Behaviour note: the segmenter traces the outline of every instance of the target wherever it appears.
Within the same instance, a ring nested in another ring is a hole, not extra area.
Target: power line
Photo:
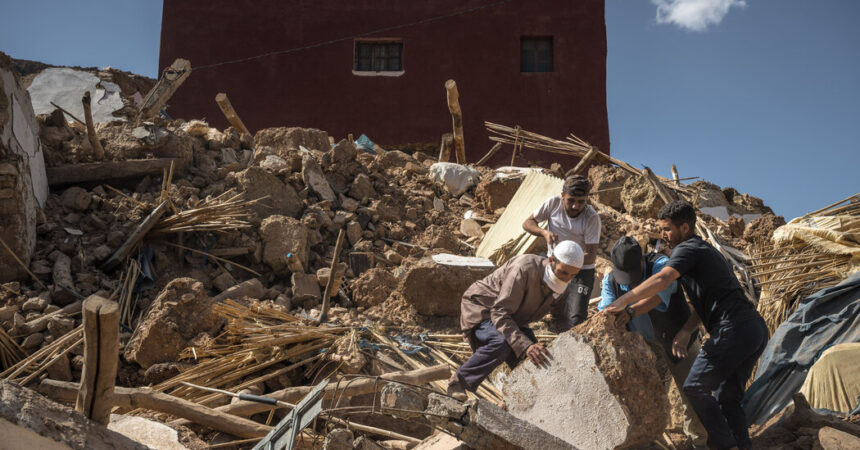
[[[496,2],[470,8],[443,15],[427,18],[412,22],[377,29],[345,37],[338,38],[305,46],[269,52],[258,55],[215,63],[194,67],[193,70],[197,71],[214,67],[245,62],[266,57],[296,52],[320,47],[371,35],[378,33],[400,29],[432,22],[462,15],[481,10],[495,7],[513,1],[511,0],[501,0]]]

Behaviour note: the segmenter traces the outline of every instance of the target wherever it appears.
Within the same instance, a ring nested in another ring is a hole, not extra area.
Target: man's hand
[[[622,301],[622,297],[614,301],[609,305],[605,307],[602,311],[607,313],[618,314],[624,312],[627,305],[625,301]]]
[[[675,357],[682,359],[687,356],[687,348],[689,344],[691,333],[681,329],[676,334],[673,340],[672,347],[672,352]]]
[[[553,232],[549,230],[543,230],[542,234],[547,243],[547,246],[553,246],[557,244],[558,242],[558,236]]]
[[[548,366],[549,362],[550,354],[546,349],[543,344],[535,343],[528,347],[526,351],[526,355],[530,361],[534,364],[539,367],[544,366]]]
[[[629,323],[632,318],[625,310],[620,313],[615,314],[615,318],[614,323],[617,328],[622,328],[627,325],[628,321]]]

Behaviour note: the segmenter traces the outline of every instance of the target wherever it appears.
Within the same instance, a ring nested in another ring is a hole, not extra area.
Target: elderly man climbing
[[[548,364],[548,354],[544,346],[539,343],[527,325],[550,312],[555,320],[561,322],[561,329],[570,328],[571,324],[565,313],[565,301],[568,284],[578,273],[583,263],[583,251],[579,245],[571,241],[564,241],[556,245],[552,257],[527,254],[514,257],[483,279],[476,282],[467,289],[461,300],[461,328],[474,353],[450,378],[447,392],[456,398],[465,399],[465,389],[474,392],[485,378],[501,363],[506,362],[512,369],[524,355],[537,365]]]

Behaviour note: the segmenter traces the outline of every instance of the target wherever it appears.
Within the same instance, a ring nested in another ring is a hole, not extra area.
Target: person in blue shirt
[[[657,351],[663,351],[668,361],[671,374],[679,387],[683,385],[699,347],[699,339],[691,339],[686,356],[682,358],[674,357],[672,349],[673,342],[678,332],[690,318],[691,314],[683,293],[675,280],[665,288],[649,300],[649,306],[654,306],[649,313],[632,317],[628,325],[629,330],[639,333]],[[633,289],[644,279],[663,270],[670,258],[654,251],[644,256],[638,242],[633,237],[623,236],[614,246],[611,252],[613,270],[605,275],[602,281],[602,297],[596,308],[601,311],[614,302],[617,298]],[[684,399],[684,431],[691,441],[694,447],[704,447],[707,443],[706,431],[683,395]]]

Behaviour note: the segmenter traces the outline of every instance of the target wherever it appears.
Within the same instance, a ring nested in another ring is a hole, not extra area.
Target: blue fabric
[[[375,144],[363,133],[358,139],[353,142],[359,148],[370,154],[376,154],[375,148]]]
[[[808,371],[826,348],[841,343],[860,341],[860,271],[836,286],[821,290],[803,300],[794,313],[776,329],[760,360],[753,383],[748,390],[744,399],[745,410],[752,423],[761,424],[788,405],[793,395],[799,391]]]
[[[472,338],[470,342],[473,346],[473,354],[457,371],[457,375],[462,386],[473,393],[488,375],[502,362],[506,362],[512,370],[519,362],[516,354],[507,342],[503,335],[497,330],[490,320],[484,320],[472,330]],[[519,328],[531,340],[536,343],[537,339],[531,329],[524,327]]]
[[[609,272],[607,273],[602,280],[601,288],[602,298],[597,307],[600,311],[617,299],[611,285]],[[658,295],[661,299],[661,303],[656,306],[656,310],[662,312],[667,311],[669,306],[671,297],[677,290],[677,281],[673,281],[668,287],[661,291]],[[654,263],[650,271],[646,271],[643,275],[643,279],[647,278],[656,273],[659,273],[666,265],[669,260],[667,256],[660,256]],[[619,283],[619,287],[624,293],[629,292],[630,288],[629,285]]]
[[[746,415],[741,405],[745,386],[759,357],[764,350],[769,331],[761,317],[720,326],[703,345],[691,368],[683,386],[683,390],[708,433],[708,441],[711,446],[722,449],[730,448],[737,445],[742,448],[751,448]]]

